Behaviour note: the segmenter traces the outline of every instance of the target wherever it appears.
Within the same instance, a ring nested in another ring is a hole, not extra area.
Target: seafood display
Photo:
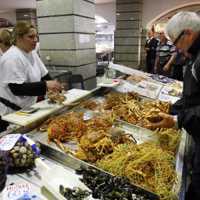
[[[121,177],[114,176],[116,177],[114,177],[106,173],[90,167],[87,169],[83,167],[81,167],[81,168],[77,170],[77,174],[82,175],[83,178],[81,180],[92,192],[92,197],[96,199],[96,198],[106,200],[149,200],[154,199],[154,200],[158,199],[157,197],[150,193],[145,192],[135,186],[131,185],[127,178]]]
[[[181,132],[180,130],[172,129],[173,128],[169,129],[163,128],[164,129],[159,129],[154,132],[158,135],[158,143],[159,145],[162,149],[172,153],[175,155],[177,151],[178,146],[180,142],[181,136]]]
[[[163,199],[166,195],[170,199],[174,194],[172,190],[173,185],[176,183],[177,178],[174,164],[175,158],[174,156],[180,141],[180,132],[174,129],[165,129],[155,130],[154,134],[158,136],[158,141],[146,143],[144,143],[137,145],[135,140],[131,135],[127,135],[124,131],[118,128],[114,128],[113,126],[115,118],[110,113],[105,115],[98,115],[88,120],[83,120],[83,114],[71,112],[64,115],[67,124],[68,118],[76,121],[80,119],[84,130],[77,138],[75,134],[71,134],[78,145],[78,149],[71,153],[76,157],[87,162],[92,163],[98,167],[118,176],[127,177],[132,183],[140,186],[159,195]],[[77,125],[70,124],[76,129],[77,134],[82,128],[78,129]],[[80,126],[80,120],[79,122],[79,128]],[[58,135],[58,133],[54,135]]]
[[[66,96],[63,95],[65,94],[58,92],[52,91],[48,91],[47,95],[50,102],[51,103],[56,103],[61,104],[66,100]]]
[[[89,100],[84,101],[81,105],[83,108],[86,108],[91,110],[95,110],[98,106],[98,104],[94,101],[89,99]]]
[[[90,194],[90,192],[86,190],[83,190],[79,188],[69,189],[71,188],[66,188],[62,185],[60,185],[59,190],[60,193],[68,200],[83,200],[89,196]]]
[[[152,122],[157,122],[161,120],[162,119],[158,117],[158,113],[160,112],[169,113],[170,105],[170,104],[166,102],[145,100],[142,101],[135,93],[119,94],[121,93],[111,93],[106,96],[105,107],[104,105],[105,110],[111,110],[112,113],[120,119],[130,123],[144,127],[148,127],[149,123]]]
[[[52,105],[52,108],[58,106],[57,110],[53,110],[49,115],[31,124],[35,128],[25,126],[23,134],[27,131],[27,135],[31,139],[40,143],[42,152],[42,159],[50,168],[54,169],[54,164],[63,167],[63,171],[68,170],[67,179],[62,175],[65,173],[53,173],[52,185],[64,198],[74,200],[89,199],[112,200],[177,200],[179,195],[182,196],[181,191],[183,187],[183,157],[186,151],[185,146],[186,135],[184,130],[178,130],[174,127],[148,130],[154,122],[159,122],[163,120],[159,113],[169,113],[171,105],[180,96],[182,89],[182,85],[166,77],[156,76],[143,73],[136,73],[132,75],[124,77],[119,86],[111,88],[95,88],[94,90],[88,91],[83,95],[79,95],[79,91],[71,94],[58,93],[48,90],[48,103],[61,104],[66,106]],[[4,187],[7,172],[24,172],[23,169],[30,169],[34,167],[34,162],[37,157],[34,152],[31,145],[26,142],[18,141],[7,151],[6,160],[0,155],[0,191]],[[165,96],[170,96],[173,101],[169,101]],[[52,177],[46,173],[47,181]],[[46,117],[51,116],[41,125],[42,120],[48,118]],[[47,161],[48,159],[52,160],[52,166]],[[38,168],[38,172],[42,175],[43,171]],[[58,176],[64,177],[61,181]],[[51,106],[47,105],[44,110]],[[160,94],[165,97],[160,98]]]
[[[69,140],[76,140],[82,136],[86,130],[87,128],[85,123],[83,119],[83,113],[79,113],[72,112],[65,114],[64,114],[60,116],[53,118],[47,122],[49,122],[48,126],[47,124],[45,124],[47,128],[48,133],[48,137],[49,141],[52,141],[65,142]]]
[[[79,147],[75,155],[79,159],[91,162],[94,162],[113,152],[113,150],[117,145],[127,143],[135,143],[135,142],[134,138],[129,135],[126,134],[122,131],[115,128],[110,127],[107,131],[103,130],[95,131],[89,131],[86,135],[82,136],[78,145]]]
[[[50,121],[47,127],[48,137],[49,141],[55,142],[62,150],[66,150],[62,143],[72,140],[76,142],[78,146],[78,150],[73,154],[78,158],[86,161],[93,162],[112,152],[114,147],[119,144],[133,142],[135,142],[134,138],[130,135],[124,133],[122,130],[112,127],[115,119],[110,113],[106,115],[96,116],[88,120],[84,120],[83,113],[75,112],[72,112],[56,117]]]
[[[26,170],[24,169],[30,168],[34,166],[34,161],[36,157],[35,153],[34,153],[32,148],[27,142],[19,141],[18,141],[13,148],[9,151],[9,156],[8,154],[9,160],[9,171],[13,172],[11,171],[15,170],[14,171],[17,169]]]
[[[178,196],[173,189],[178,180],[175,168],[175,156],[180,143],[181,134],[179,130],[173,129],[159,129],[152,131],[140,128],[142,130],[150,131],[142,140],[143,131],[140,131],[140,138],[129,130],[133,127],[131,124],[136,125],[137,128],[142,127],[146,128],[153,122],[158,122],[163,119],[157,114],[161,112],[169,113],[170,108],[170,104],[166,102],[154,101],[142,97],[135,93],[123,93],[111,92],[106,95],[84,101],[68,112],[58,116],[55,116],[46,121],[40,128],[47,131],[49,142],[54,142],[65,152],[79,159],[87,162],[116,176],[127,178],[131,184],[137,185],[158,195],[162,200],[166,199],[171,200]],[[109,191],[113,194],[112,198],[110,193],[103,197],[98,194],[93,195],[94,198],[109,199],[122,199],[114,195],[120,191]],[[69,195],[76,193],[76,189],[62,188],[63,196]],[[127,195],[125,199],[152,199],[141,196]],[[100,186],[96,186],[96,192],[100,191],[104,184]],[[108,182],[104,179],[105,186],[110,187]],[[127,129],[121,126],[122,120]],[[93,174],[93,182],[97,179]],[[136,137],[140,144],[137,144]],[[92,113],[90,117],[86,115]],[[85,184],[92,190],[86,183]],[[120,193],[126,194],[121,191]]]
[[[95,100],[89,100],[91,99],[84,101],[81,105],[81,107],[84,108],[102,113],[108,113],[110,112],[113,117],[130,123],[136,125],[147,128],[149,127],[148,125],[152,122],[158,122],[163,119],[158,116],[159,111],[160,112],[169,113],[170,108],[171,104],[167,102],[157,101],[153,101],[146,99],[145,100],[140,97],[137,93],[129,92],[131,93],[124,93],[126,94],[116,92],[112,92],[105,96],[105,101],[100,103],[95,102]]]
[[[176,182],[177,178],[174,166],[175,157],[171,154],[163,150],[158,146],[154,144],[150,143],[144,143],[139,145],[131,144],[125,144],[119,145],[114,149],[113,153],[105,157],[97,162],[97,166],[115,175],[120,176],[127,177],[131,183],[135,184],[154,192],[159,195],[161,199],[165,199],[172,200],[174,197],[173,186]]]

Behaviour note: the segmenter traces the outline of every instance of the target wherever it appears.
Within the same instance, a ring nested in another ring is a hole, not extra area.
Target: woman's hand
[[[46,81],[47,89],[53,91],[60,91],[58,92],[62,91],[63,87],[62,87],[61,83],[56,80],[49,80],[51,81]]]

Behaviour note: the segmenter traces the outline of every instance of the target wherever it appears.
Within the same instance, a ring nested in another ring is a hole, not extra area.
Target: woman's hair
[[[181,33],[183,31],[187,29],[190,29],[196,32],[200,31],[200,17],[197,13],[193,12],[192,12],[183,11],[178,13],[171,18],[167,24],[165,29],[165,33],[167,36],[168,37],[173,40],[177,38]]]
[[[1,42],[4,46],[9,47],[12,45],[12,33],[7,29],[3,29],[0,33],[0,44]]]
[[[13,30],[13,41],[15,45],[17,39],[20,38],[21,38],[30,31],[31,28],[35,28],[32,24],[26,21],[21,21],[17,22],[17,23]]]

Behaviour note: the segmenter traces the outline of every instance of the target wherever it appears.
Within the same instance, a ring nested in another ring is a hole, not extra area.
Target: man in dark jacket
[[[179,126],[185,128],[188,133],[193,137],[195,144],[195,151],[193,167],[192,172],[192,181],[187,194],[186,199],[189,200],[200,200],[200,131],[200,68],[200,16],[193,12],[180,12],[171,18],[168,23],[166,27],[166,34],[173,42],[177,47],[183,51],[188,53],[191,59],[188,61],[186,69],[184,76],[183,95],[182,99],[178,102],[181,102],[177,110],[177,120],[172,116],[161,113],[162,121],[151,125],[152,128],[163,127],[169,127],[173,125],[177,121]]]
[[[153,31],[149,31],[148,34],[148,38],[145,45],[146,55],[146,68],[148,73],[153,73],[155,61],[156,56],[156,52],[157,46],[159,41],[154,37],[154,33]]]

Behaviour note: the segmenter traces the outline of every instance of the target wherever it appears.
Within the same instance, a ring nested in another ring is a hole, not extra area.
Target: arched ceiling
[[[165,24],[172,16],[181,11],[191,11],[195,12],[200,13],[200,2],[196,3],[189,3],[185,4],[172,8],[169,10],[167,10],[159,15],[153,19],[147,24],[147,28],[149,28],[153,26],[151,25],[161,24]]]
[[[172,16],[181,11],[187,11],[200,12],[200,2],[199,4],[184,6],[180,8],[175,9],[167,13],[164,13],[163,16],[162,16],[157,19],[156,20],[157,23],[160,23],[158,22],[162,23],[167,22]]]

